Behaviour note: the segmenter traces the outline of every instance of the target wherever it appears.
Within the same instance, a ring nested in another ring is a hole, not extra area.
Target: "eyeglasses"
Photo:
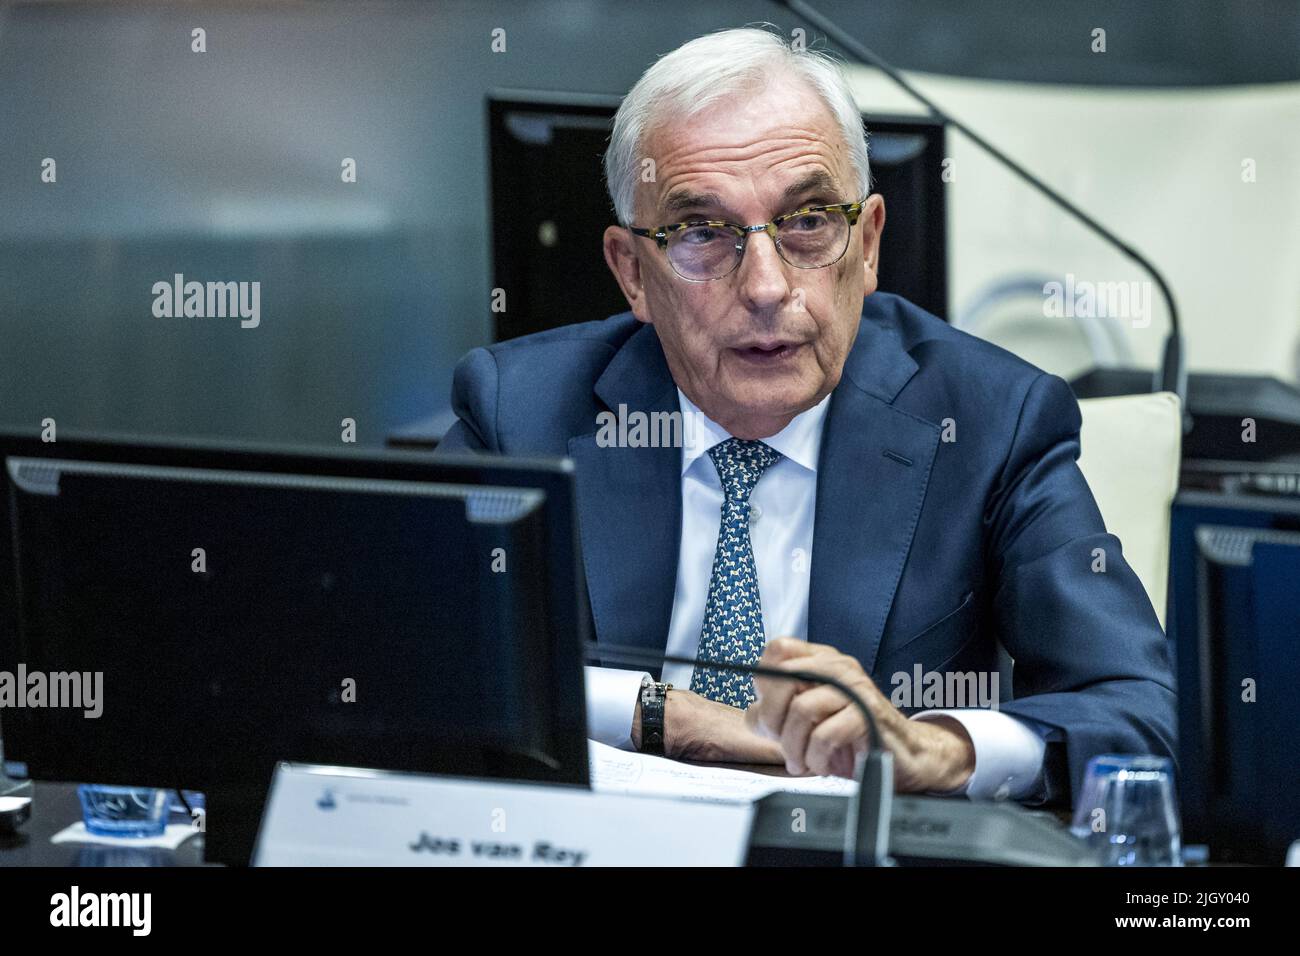
[[[627,227],[632,234],[652,239],[664,250],[675,273],[687,281],[710,281],[726,277],[740,265],[750,235],[762,231],[770,235],[782,260],[799,269],[820,269],[837,262],[846,252],[852,226],[856,224],[866,199],[859,202],[809,206],[778,217],[771,222],[748,226],[717,220],[695,220],[652,228]]]

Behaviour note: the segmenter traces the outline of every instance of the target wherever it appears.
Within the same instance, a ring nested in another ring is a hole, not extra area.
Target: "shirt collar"
[[[770,447],[803,468],[816,474],[824,420],[830,398],[829,394],[816,405],[798,414],[777,434],[761,440]],[[732,437],[725,429],[710,419],[678,388],[679,406],[684,420],[681,471],[683,476],[694,462],[714,446]]]

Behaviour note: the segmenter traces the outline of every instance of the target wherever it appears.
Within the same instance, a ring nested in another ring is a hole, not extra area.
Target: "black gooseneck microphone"
[[[1002,165],[1138,265],[1154,279],[1165,302],[1169,314],[1170,330],[1164,345],[1162,361],[1154,377],[1153,390],[1171,391],[1178,396],[1185,434],[1193,422],[1186,406],[1187,375],[1181,330],[1175,300],[1163,276],[1152,263],[1134,248],[972,129],[945,112],[912,85],[899,71],[828,18],[801,0],[774,0],[822,32],[861,63],[877,68],[900,88],[928,109],[932,117],[956,129]]]
[[[846,820],[844,858],[845,866],[889,866],[888,848],[893,792],[893,754],[881,746],[881,738],[874,717],[858,695],[835,679],[804,671],[786,671],[762,666],[738,664],[650,652],[642,648],[602,644],[588,640],[585,654],[587,661],[604,661],[653,667],[666,663],[685,664],[784,680],[800,680],[832,687],[844,694],[864,716],[868,729],[868,747],[866,753],[857,758],[855,770],[857,789],[851,800]]]

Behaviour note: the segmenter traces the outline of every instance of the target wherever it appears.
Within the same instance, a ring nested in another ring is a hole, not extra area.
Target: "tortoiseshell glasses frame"
[[[803,269],[825,268],[842,258],[847,249],[852,227],[856,224],[865,203],[865,198],[857,202],[806,206],[764,223],[746,226],[722,220],[695,219],[652,228],[627,227],[633,234],[654,240],[665,253],[675,274],[688,281],[714,281],[730,274],[740,266],[750,235],[765,231],[772,239],[780,257],[793,267]]]

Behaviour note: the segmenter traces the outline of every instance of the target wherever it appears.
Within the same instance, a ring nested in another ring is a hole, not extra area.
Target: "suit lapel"
[[[569,439],[568,450],[576,465],[578,512],[586,576],[598,643],[638,646],[661,653],[666,647],[675,591],[680,533],[680,447],[603,447],[598,441],[597,421],[592,421],[592,433]],[[624,413],[680,412],[677,393],[654,328],[646,324],[636,331],[613,358],[595,385],[596,396],[617,416],[622,405]]]
[[[940,435],[938,426],[895,408],[891,403],[918,367],[890,331],[864,320],[828,410],[820,452],[808,618],[808,640],[831,645],[858,658],[870,674],[914,534]]]

